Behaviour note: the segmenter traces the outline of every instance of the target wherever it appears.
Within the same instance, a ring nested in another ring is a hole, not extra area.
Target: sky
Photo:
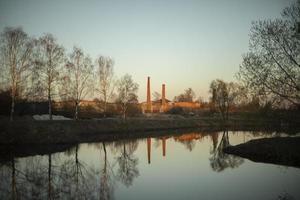
[[[120,77],[128,72],[139,85],[139,101],[144,101],[146,97],[146,90],[147,76],[151,76],[151,94],[155,91],[161,93],[161,84],[166,84],[166,97],[172,100],[174,96],[183,93],[185,89],[191,87],[195,92],[197,97],[201,96],[204,100],[209,98],[209,85],[211,81],[217,78],[227,81],[234,81],[242,60],[242,55],[248,51],[250,25],[254,20],[279,18],[283,8],[290,5],[294,0],[171,0],[120,0],[98,1],[58,0],[0,0],[0,31],[2,32],[4,27],[21,26],[25,32],[34,37],[39,37],[45,33],[51,33],[56,37],[58,42],[64,46],[69,54],[74,45],[79,46],[95,60],[100,55],[112,57],[115,62],[114,68],[116,76]]]

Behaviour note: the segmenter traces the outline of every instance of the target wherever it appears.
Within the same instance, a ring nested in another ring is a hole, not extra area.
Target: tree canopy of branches
[[[74,117],[77,121],[78,117],[78,112],[81,101],[89,94],[92,92],[93,84],[93,66],[91,60],[88,56],[85,56],[83,51],[79,48],[75,47],[74,46],[72,54],[70,56],[69,61],[66,65],[66,70],[67,70],[66,74],[63,79],[64,83],[63,86],[65,89],[65,93],[68,97],[69,99],[75,103],[75,112]]]
[[[298,106],[300,105],[300,25],[300,1],[298,1],[283,10],[281,19],[259,21],[253,22],[250,34],[250,48],[248,53],[243,56],[243,61],[240,67],[239,76],[242,81],[250,88],[256,92],[261,94],[273,96],[273,97],[290,102],[290,104]]]
[[[3,82],[11,92],[11,104],[10,119],[12,122],[14,111],[16,98],[21,95],[22,85],[28,76],[28,70],[31,66],[31,59],[33,43],[26,33],[20,28],[13,28],[7,27],[1,35],[0,52],[1,50],[1,73],[6,74],[2,76],[6,78]]]
[[[135,83],[130,75],[127,74],[120,78],[120,79],[118,82],[117,88],[118,94],[117,102],[121,104],[123,118],[126,119],[127,113],[128,108],[129,104],[138,103],[137,95],[138,87],[139,87],[137,83]]]
[[[210,85],[210,90],[208,91],[212,94],[210,100],[213,105],[220,113],[224,121],[228,119],[228,115],[229,109],[234,103],[234,101],[238,95],[238,85],[234,83],[230,82],[231,83],[227,83],[221,80],[217,79],[218,80],[213,80]]]
[[[37,51],[37,56],[35,64],[35,68],[37,77],[33,77],[40,82],[36,85],[37,89],[41,87],[41,91],[47,92],[42,96],[47,96],[48,104],[48,109],[49,119],[52,120],[52,101],[55,91],[57,84],[54,84],[60,80],[60,71],[62,71],[62,67],[64,63],[65,59],[64,54],[64,48],[58,44],[57,45],[55,38],[51,34],[47,34],[43,36],[38,40]]]
[[[111,101],[111,99],[113,95],[115,83],[113,77],[114,79],[114,73],[113,69],[114,61],[110,58],[106,58],[102,56],[101,56],[97,59],[98,67],[97,75],[99,81],[98,86],[96,89],[97,93],[98,91],[100,95],[100,100],[102,101],[104,106],[103,105],[104,116],[106,116],[107,108],[107,104],[110,99]]]
[[[155,101],[161,99],[161,94],[158,92],[156,91],[152,93],[153,98]]]
[[[193,88],[189,88],[187,89],[186,89],[184,93],[174,97],[174,101],[177,102],[193,102],[194,98],[195,98],[195,94],[193,90],[191,89]]]

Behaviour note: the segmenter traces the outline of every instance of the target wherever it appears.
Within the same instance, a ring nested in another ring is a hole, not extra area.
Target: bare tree
[[[179,102],[193,102],[194,98],[195,98],[195,94],[193,90],[191,89],[193,88],[189,88],[187,89],[186,89],[184,93],[174,97],[174,101]]]
[[[56,39],[50,34],[46,34],[38,40],[37,57],[35,64],[35,68],[38,74],[37,80],[39,81],[38,87],[44,91],[48,101],[48,107],[49,119],[52,120],[52,100],[55,93],[56,88],[57,84],[60,79],[60,71],[62,70],[62,66],[65,60],[65,55],[63,47],[56,43]]]
[[[84,55],[83,51],[79,48],[74,46],[72,54],[70,56],[69,61],[66,65],[66,70],[67,70],[66,74],[63,79],[65,91],[69,99],[73,101],[75,105],[75,112],[74,117],[77,121],[78,117],[78,115],[79,107],[81,102],[87,95],[92,93],[93,89],[93,66],[91,60],[88,56]]]
[[[220,113],[224,121],[228,119],[229,108],[233,105],[235,100],[238,95],[238,85],[234,83],[230,82],[231,83],[227,83],[221,80],[217,79],[218,80],[213,80],[210,85],[211,101],[212,103],[217,109]]]
[[[127,74],[120,78],[120,79],[118,82],[118,88],[117,86],[118,93],[118,97],[117,102],[119,102],[120,103],[122,108],[122,112],[124,120],[126,120],[127,115],[127,111],[129,104],[136,103],[138,102],[137,98],[138,84],[133,81],[131,76]]]
[[[16,97],[21,95],[21,86],[28,76],[28,72],[31,65],[31,58],[33,45],[32,41],[24,31],[20,28],[15,28],[7,27],[1,35],[1,62],[2,60],[1,67],[1,73],[6,74],[8,79],[6,80],[7,86],[11,91],[11,103],[10,120],[13,121]]]
[[[250,88],[258,93],[261,93],[289,101],[292,105],[300,105],[300,33],[299,29],[300,19],[300,1],[297,1],[289,7],[283,10],[281,19],[258,21],[253,23],[250,34],[250,48],[248,53],[243,56],[243,61],[240,67],[239,76],[242,81]]]
[[[157,100],[161,99],[161,94],[159,92],[155,91],[152,95],[154,100],[156,101]]]
[[[114,61],[110,58],[106,58],[102,56],[100,56],[97,60],[98,65],[98,69],[97,74],[99,81],[98,86],[99,87],[95,90],[99,92],[100,96],[100,100],[103,102],[104,106],[103,105],[104,116],[105,118],[107,111],[107,105],[108,101],[110,101],[113,95],[115,84],[114,77],[114,73],[113,69]]]

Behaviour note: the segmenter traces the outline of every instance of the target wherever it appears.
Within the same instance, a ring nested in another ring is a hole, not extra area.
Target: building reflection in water
[[[192,133],[185,134],[178,136],[174,136],[175,141],[182,143],[189,151],[192,151],[194,148],[196,144],[196,142],[194,141],[202,139],[204,136],[203,134],[199,133],[192,132]]]

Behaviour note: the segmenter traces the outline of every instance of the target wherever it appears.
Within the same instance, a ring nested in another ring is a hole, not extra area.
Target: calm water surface
[[[187,199],[191,200],[196,199],[279,199],[283,198],[300,199],[300,169],[270,164],[257,163],[231,155],[224,154],[220,151],[223,146],[242,143],[254,138],[281,136],[286,136],[282,133],[244,132],[221,132],[209,133],[189,132],[181,135],[172,135],[156,138],[148,138],[132,140],[83,144],[76,145],[64,152],[26,157],[16,157],[0,162],[0,199],[11,199],[15,198],[24,199],[123,199],[127,200],[142,199],[162,199],[166,200]]]

